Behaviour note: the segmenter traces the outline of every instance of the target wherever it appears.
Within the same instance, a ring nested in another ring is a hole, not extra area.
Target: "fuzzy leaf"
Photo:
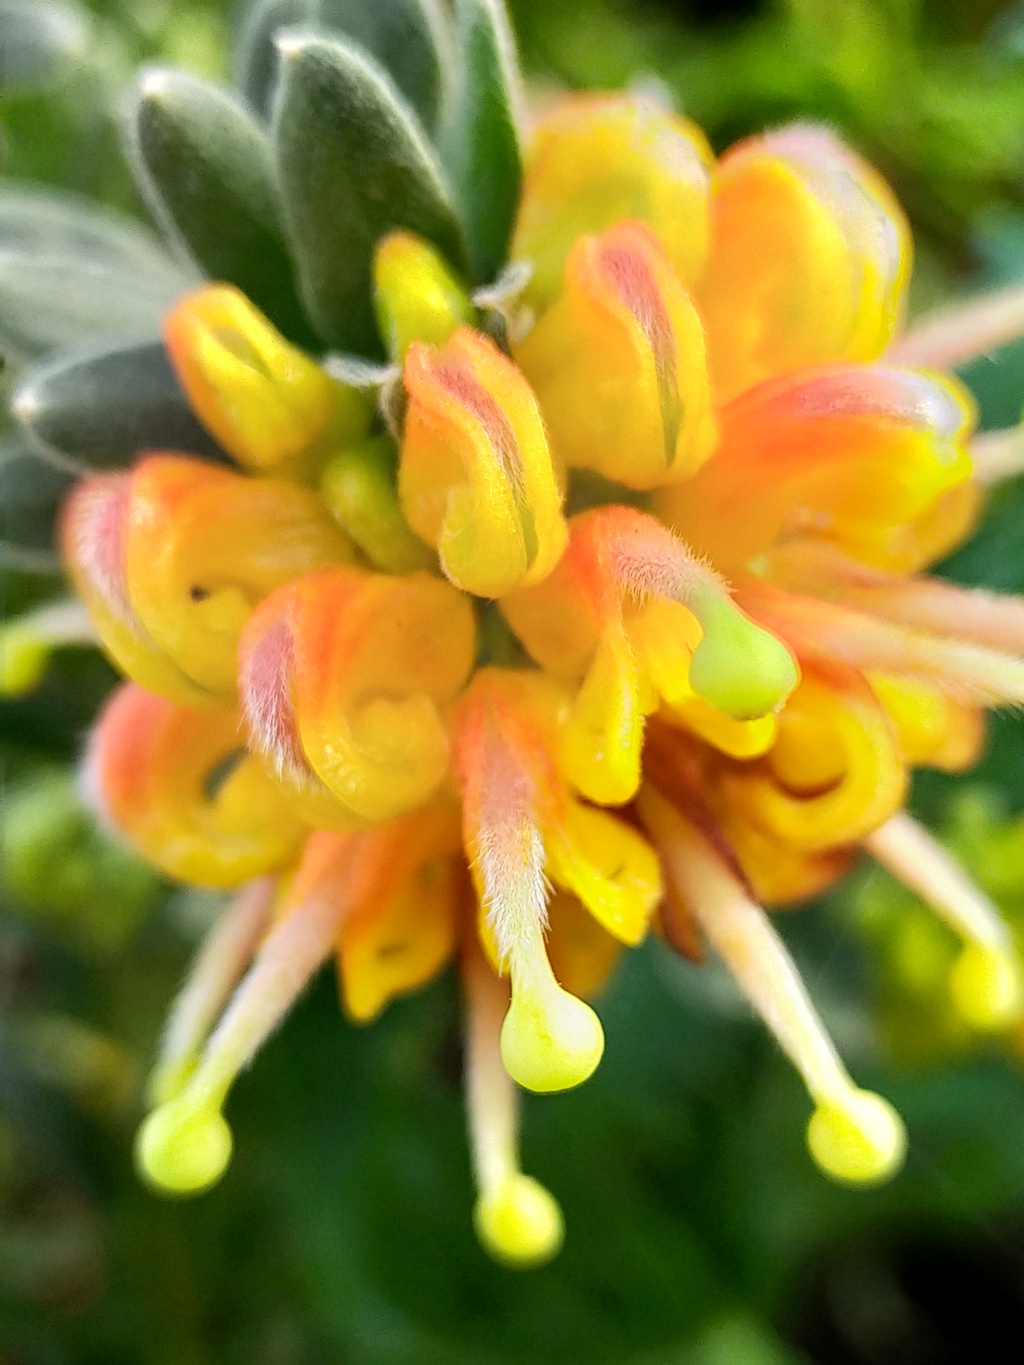
[[[89,39],[90,20],[88,14],[76,5],[52,3],[47,0],[3,0],[0,4],[0,91],[8,92],[37,86],[56,74],[66,64],[82,54]]]
[[[163,253],[155,239],[142,227],[126,217],[69,194],[32,187],[10,186],[0,189],[0,346],[15,360],[36,359],[53,350],[102,341],[148,338],[158,335],[163,314],[176,297],[189,287],[190,277]]]
[[[58,565],[53,545],[53,523],[58,508],[72,480],[69,472],[41,459],[20,434],[0,440],[0,560],[7,566],[35,571],[54,571]]]
[[[29,372],[18,385],[10,405],[15,416],[43,448],[67,457],[78,464],[99,468],[125,465],[144,449],[163,449],[227,458],[195,418],[181,390],[162,343],[155,342],[62,359]]]
[[[435,130],[441,108],[444,82],[443,53],[444,33],[441,11],[434,0],[375,0],[374,4],[362,0],[318,0],[318,21],[324,28],[335,31],[369,53],[387,70],[428,131]]]
[[[504,263],[520,191],[522,169],[516,114],[519,97],[519,77],[514,42],[502,0],[455,0],[455,19],[459,61],[456,95],[442,141],[444,160],[465,222],[475,279],[484,284],[493,280]]]
[[[320,334],[336,348],[370,354],[381,354],[371,299],[371,261],[375,243],[391,228],[406,227],[434,243],[457,267],[464,263],[463,237],[446,187],[416,120],[382,68],[350,45],[314,34],[290,32],[281,39],[283,69],[275,113],[275,135],[285,214],[306,307]]]
[[[317,21],[319,0],[256,0],[247,9],[240,22],[235,69],[235,83],[254,110],[266,118],[270,115],[280,62],[275,39],[281,29],[303,24],[314,25]]]
[[[269,147],[264,132],[235,96],[215,85],[169,68],[151,68],[142,75],[130,115],[129,136],[138,183],[157,222],[169,237],[181,244],[209,277],[234,283],[290,337],[307,343],[312,339],[293,285],[293,268],[285,245]]]

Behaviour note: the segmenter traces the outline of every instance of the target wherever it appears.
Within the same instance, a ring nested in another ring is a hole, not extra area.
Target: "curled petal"
[[[448,741],[437,709],[458,693],[472,665],[474,622],[469,602],[451,586],[423,572],[393,578],[352,568],[336,568],[305,576],[274,592],[252,616],[241,640],[239,690],[252,745],[278,780],[320,824],[342,825],[391,819],[423,803],[442,780],[448,763]]]
[[[906,794],[906,770],[891,722],[868,687],[853,670],[817,665],[810,667],[779,718],[777,738],[760,766],[722,775],[724,793],[746,818],[789,846],[810,852],[853,843],[875,828],[898,809]]]
[[[627,219],[642,220],[656,233],[685,286],[693,283],[702,268],[707,247],[711,153],[701,132],[693,123],[667,111],[640,95],[569,96],[534,127],[512,250],[512,259],[531,262],[534,271],[527,297],[541,309],[557,294],[567,257],[579,236],[596,233]]]
[[[404,372],[408,403],[399,472],[399,494],[408,523],[421,538],[437,548],[444,572],[458,587],[481,596],[497,597],[520,584],[540,581],[556,563],[566,543],[560,493],[536,399],[518,369],[483,335],[463,327],[439,350],[416,344],[409,349]]]
[[[795,125],[738,143],[722,158],[713,202],[708,266],[700,289],[716,392],[724,401],[771,376],[828,360],[874,360],[884,350],[902,319],[911,249],[908,226],[890,190],[875,172],[825,128]]]
[[[86,763],[87,788],[104,817],[151,862],[172,878],[204,886],[227,888],[287,865],[298,853],[306,828],[245,747],[245,738],[236,713],[230,710],[190,710],[128,683],[113,694],[91,736]]]
[[[608,931],[578,897],[557,888],[549,901],[547,944],[549,958],[556,978],[561,986],[572,994],[589,1000],[599,994],[618,962],[622,949],[622,940]]]
[[[938,508],[942,499],[968,481],[972,467],[966,443],[975,417],[970,397],[956,383],[914,371],[866,367],[833,366],[768,382],[731,403],[719,413],[721,442],[714,456],[681,488],[657,493],[657,509],[696,550],[706,552],[722,572],[736,574],[787,537],[812,535],[828,540],[856,559],[882,567],[905,552],[900,536]]]
[[[708,840],[739,882],[747,886],[757,899],[768,904],[791,904],[821,893],[848,869],[853,854],[848,848],[807,851],[787,844],[751,819],[722,780],[737,771],[718,752],[686,731],[658,717],[650,726],[644,754],[644,783],[666,799]],[[687,917],[687,908],[674,893],[669,882],[659,919],[668,939],[687,956],[699,955],[699,941]]]
[[[180,302],[165,321],[166,344],[184,390],[197,415],[225,449],[246,466],[256,469],[272,469],[298,457],[329,432],[336,443],[359,438],[369,429],[373,408],[364,396],[335,382],[309,358],[286,341],[241,292],[227,284],[206,285]]]
[[[188,677],[145,632],[133,609],[128,591],[125,539],[130,490],[130,474],[99,474],[79,481],[62,509],[60,531],[63,560],[78,596],[84,602],[103,647],[120,669],[142,686],[187,706],[223,703]]]
[[[649,488],[687,478],[709,454],[716,439],[701,323],[693,304],[656,237],[641,224],[629,223],[578,241],[569,256],[562,293],[516,351],[516,358],[539,397],[556,456],[565,464],[589,468],[632,488]]]
[[[226,697],[234,697],[239,633],[255,605],[276,587],[309,570],[352,558],[352,548],[311,490],[283,480],[249,477],[181,457],[153,455],[142,461],[133,472],[125,512],[124,546],[128,593],[135,614],[145,632],[191,679],[210,692]]]
[[[879,672],[869,672],[865,676],[895,729],[903,759],[909,766],[928,766],[951,772],[962,771],[979,760],[985,737],[985,720],[982,708],[946,695],[942,689],[919,679],[895,676]]]
[[[563,821],[549,831],[545,840],[548,857],[548,872],[553,882],[574,893],[594,918],[613,938],[630,945],[638,944],[645,936],[653,910],[663,893],[657,857],[638,831],[603,810],[571,801]]]

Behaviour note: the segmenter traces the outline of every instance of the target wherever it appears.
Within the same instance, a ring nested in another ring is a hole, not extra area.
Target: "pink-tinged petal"
[[[966,442],[975,418],[970,397],[955,383],[916,371],[870,366],[831,366],[770,381],[739,398],[720,412],[720,448],[683,488],[661,490],[656,496],[657,511],[698,551],[706,553],[719,570],[735,577],[784,538],[810,535],[831,541],[853,557],[884,567],[903,553],[903,539],[950,494],[968,482],[972,467]]]

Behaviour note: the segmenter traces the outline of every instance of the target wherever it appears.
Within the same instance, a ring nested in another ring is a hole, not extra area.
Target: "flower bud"
[[[439,350],[414,343],[407,356],[404,375],[409,400],[399,470],[399,493],[403,511],[414,532],[438,551],[444,572],[457,587],[479,596],[497,597],[520,584],[540,581],[553,568],[564,548],[566,535],[560,494],[537,401],[519,370],[482,334],[463,327]]]
[[[380,434],[347,447],[332,458],[321,475],[320,492],[334,518],[376,568],[388,573],[402,573],[428,566],[435,561],[430,549],[412,533],[403,515],[396,487],[397,454],[390,436]]]
[[[534,268],[526,299],[542,310],[557,294],[566,261],[577,239],[628,219],[641,220],[655,232],[685,286],[693,283],[701,271],[707,247],[711,151],[698,127],[640,95],[570,95],[534,128],[528,156],[523,190],[511,253],[514,261],[528,261]]]
[[[699,289],[716,392],[724,401],[769,377],[822,361],[872,361],[888,346],[902,318],[911,254],[909,231],[902,212],[883,179],[825,128],[794,125],[740,142],[720,161],[713,203],[708,267]]]
[[[556,457],[568,465],[592,468],[605,477],[634,488],[648,488],[685,479],[708,457],[716,438],[701,321],[670,260],[654,235],[641,224],[629,223],[578,241],[569,255],[562,292],[515,353],[516,358],[539,397]]]
[[[181,383],[196,414],[224,448],[242,464],[255,469],[272,469],[298,457],[330,430],[332,441],[349,441],[367,432],[373,409],[364,395],[334,382],[315,362],[285,340],[241,292],[229,285],[207,285],[182,300],[165,321],[166,344]]]

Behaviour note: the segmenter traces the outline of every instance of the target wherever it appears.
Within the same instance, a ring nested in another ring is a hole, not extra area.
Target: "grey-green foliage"
[[[52,351],[107,340],[157,336],[165,310],[189,283],[189,274],[166,255],[149,232],[132,219],[67,192],[9,184],[0,188],[0,344],[8,361],[38,358]]]
[[[173,69],[152,67],[142,73],[132,103],[128,123],[129,145],[140,189],[161,229],[182,244],[208,277],[234,283],[288,335],[299,341],[311,340],[294,285],[292,264],[285,244],[270,150],[264,131],[232,92]]]
[[[519,77],[514,42],[501,0],[455,0],[455,25],[458,49],[456,90],[442,139],[444,159],[465,222],[474,274],[479,282],[493,281],[505,259],[520,191],[522,169],[516,113],[519,97]]]
[[[274,38],[283,27],[305,25],[344,37],[369,53],[385,68],[428,130],[436,128],[445,91],[446,39],[444,20],[436,0],[255,0],[241,22],[236,73],[238,84],[254,107],[266,115],[270,110],[279,63]]]
[[[217,457],[219,449],[195,418],[173,372],[162,343],[158,341],[61,358],[27,373],[13,395],[11,410],[37,443],[80,464],[101,468],[126,464],[143,449],[169,449]]]
[[[57,569],[57,563],[53,545],[53,523],[58,508],[70,484],[70,473],[42,460],[19,432],[0,440],[0,563],[16,568],[47,572]]]
[[[389,73],[428,131],[435,129],[441,111],[445,77],[443,54],[445,42],[442,14],[436,0],[388,0],[378,3],[368,3],[364,0],[319,0],[317,17],[320,24],[343,35],[375,58]]]
[[[234,64],[234,72],[236,84],[254,109],[266,118],[270,116],[280,63],[275,37],[283,29],[300,26],[317,27],[319,0],[254,0],[245,8],[240,21]]]
[[[285,217],[298,269],[301,291],[312,321],[327,342],[340,350],[380,354],[371,296],[371,269],[374,246],[392,228],[408,228],[435,244],[457,269],[465,266],[465,250],[460,226],[432,151],[414,116],[383,69],[366,54],[347,43],[307,32],[289,32],[282,40],[283,67],[274,116],[274,132]]]

